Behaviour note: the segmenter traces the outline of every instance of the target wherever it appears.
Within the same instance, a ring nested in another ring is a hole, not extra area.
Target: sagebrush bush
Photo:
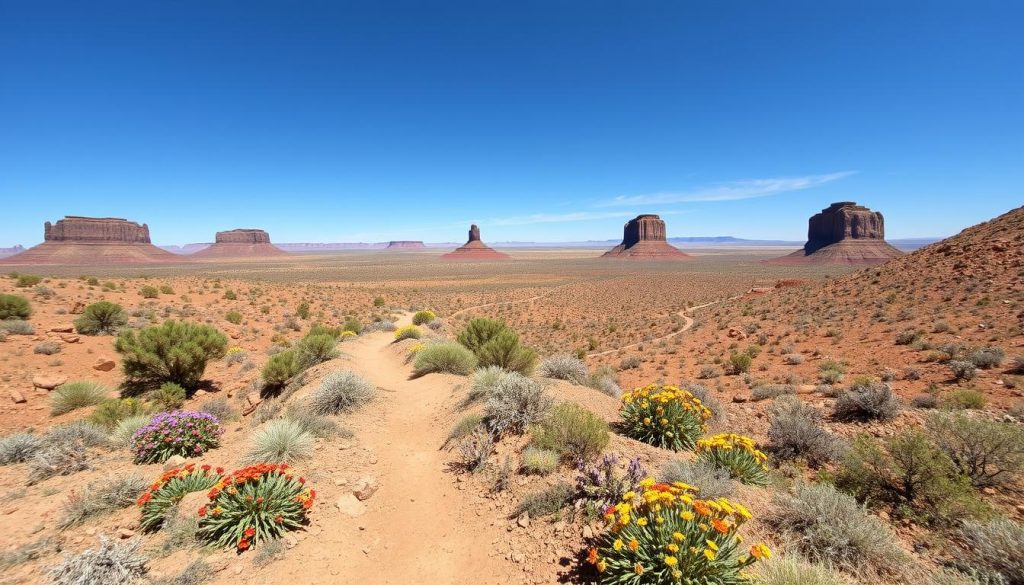
[[[60,343],[53,341],[45,341],[36,345],[33,349],[33,354],[52,355],[60,352],[62,348]]]
[[[89,421],[78,420],[67,424],[52,427],[41,437],[46,446],[63,444],[74,443],[87,447],[109,446],[109,438],[107,430]]]
[[[24,297],[18,295],[4,294],[0,294],[0,321],[13,320],[24,320],[31,316],[32,310],[29,300]]]
[[[706,429],[706,424],[712,415],[709,409],[689,391],[673,386],[653,384],[623,394],[620,410],[623,432],[630,437],[655,446],[675,451],[692,448],[700,436]]]
[[[152,483],[136,502],[141,514],[140,526],[145,531],[154,531],[160,529],[168,518],[169,514],[187,494],[211,489],[221,478],[224,469],[218,468],[214,470],[207,464],[197,469],[195,464],[187,464],[182,467],[169,470],[163,473],[159,479]]]
[[[317,389],[310,395],[309,402],[310,409],[314,412],[321,415],[334,415],[349,411],[371,400],[377,388],[354,372],[343,370],[332,373],[325,378]]]
[[[47,442],[44,447],[32,455],[27,462],[29,472],[28,477],[28,484],[32,485],[51,477],[69,475],[85,470],[89,468],[88,454],[83,443],[75,441],[60,443],[51,443]]]
[[[534,447],[527,447],[522,454],[522,466],[523,472],[527,474],[544,475],[548,475],[557,469],[560,461],[560,454],[552,450]]]
[[[756,573],[762,585],[838,585],[849,582],[826,565],[807,562],[791,556],[773,558],[766,562],[759,564]]]
[[[729,360],[731,373],[738,374],[749,372],[753,359],[748,353],[735,353],[731,355]]]
[[[833,416],[838,420],[842,421],[891,420],[898,414],[900,407],[900,401],[889,385],[882,383],[872,383],[865,386],[860,386],[842,393],[837,398],[834,408]]]
[[[414,365],[415,375],[424,375],[428,373],[447,373],[459,375],[468,375],[473,372],[477,364],[477,359],[475,355],[462,345],[452,342],[441,342],[426,345],[416,353]]]
[[[6,338],[7,335],[33,335],[35,331],[32,325],[26,321],[14,319],[10,320],[0,321],[0,333]]]
[[[770,409],[771,418],[768,433],[770,449],[773,454],[780,459],[787,460],[801,458],[814,468],[835,460],[840,453],[839,439],[827,431],[821,424],[822,416],[817,409],[805,403],[795,396],[784,396],[777,399]]]
[[[173,382],[166,382],[156,390],[148,394],[147,398],[155,404],[160,410],[173,410],[181,408],[185,403],[187,397],[187,393],[185,389],[179,385]]]
[[[418,326],[412,325],[408,325],[396,329],[394,335],[395,341],[400,341],[406,339],[420,339],[422,336],[422,331]]]
[[[948,455],[961,472],[969,478],[975,487],[984,487],[1014,482],[1024,468],[1024,427],[1012,422],[997,422],[958,413],[954,414],[933,414],[926,419],[926,428],[932,441]]]
[[[783,396],[796,394],[796,390],[792,385],[784,384],[763,384],[754,387],[751,392],[751,399],[754,401],[760,401],[768,399],[774,399]]]
[[[484,398],[489,395],[493,388],[506,377],[510,374],[498,366],[490,366],[476,369],[472,376],[469,393],[466,398],[466,404],[471,403]]]
[[[299,369],[304,370],[323,362],[336,358],[340,354],[336,348],[336,341],[333,335],[327,334],[311,334],[306,336],[297,343],[295,347],[295,360]]]
[[[568,482],[561,481],[540,491],[526,494],[511,516],[517,517],[525,513],[534,518],[555,514],[571,502],[574,495],[574,489]]]
[[[78,554],[66,555],[62,562],[49,571],[53,585],[76,585],[108,583],[132,584],[141,582],[147,572],[146,564],[149,560],[138,553],[142,540],[135,538],[124,541],[111,541],[100,535],[100,544],[98,549],[88,549]]]
[[[287,532],[298,529],[307,522],[307,517],[317,494],[305,485],[305,478],[294,476],[287,465],[260,464],[238,470],[218,481],[209,492],[209,504],[200,509],[199,533],[201,537],[220,546],[233,547],[240,552],[248,549],[260,543],[278,539]]]
[[[18,432],[0,438],[0,465],[6,465],[25,462],[35,453],[43,448],[43,441],[37,436],[31,433],[25,432]]]
[[[943,398],[942,403],[942,407],[954,410],[964,409],[969,410],[976,410],[984,408],[987,401],[985,395],[981,392],[972,388],[961,388],[948,393]]]
[[[538,424],[531,428],[531,444],[539,448],[554,451],[564,458],[576,461],[588,461],[598,456],[607,445],[610,439],[608,423],[581,406],[570,402],[563,402],[554,407],[548,416],[542,419]]]
[[[1005,358],[1005,351],[997,347],[985,347],[976,350],[968,355],[967,360],[980,369],[991,369],[1000,366]]]
[[[421,325],[429,323],[435,320],[437,316],[433,311],[427,310],[423,310],[415,313],[412,319],[412,323],[415,325]]]
[[[575,384],[584,385],[588,382],[588,371],[586,366],[583,361],[571,356],[563,355],[549,357],[544,359],[539,366],[538,375],[544,377],[568,381]]]
[[[123,368],[126,378],[126,388],[141,389],[153,389],[166,382],[174,382],[187,389],[193,389],[198,386],[209,360],[222,358],[226,353],[227,337],[211,326],[168,320],[163,325],[149,327],[136,331],[131,330],[120,333],[115,343],[115,348],[123,357]]]
[[[489,458],[494,453],[494,435],[483,427],[478,426],[468,435],[459,442],[458,447],[462,467],[469,472],[474,473],[484,468]]]
[[[148,486],[148,482],[143,476],[136,474],[109,477],[89,484],[86,489],[81,492],[72,491],[62,508],[62,515],[58,522],[58,527],[64,529],[81,523],[92,518],[112,511],[130,506]]]
[[[754,485],[767,485],[769,480],[766,462],[768,456],[759,449],[752,438],[731,433],[724,433],[696,441],[695,451],[699,461],[728,470],[732,478],[736,479],[742,483]]]
[[[86,335],[107,335],[114,334],[127,323],[128,317],[120,305],[107,301],[99,301],[87,306],[82,314],[74,320],[74,325],[78,333]]]
[[[471,413],[464,416],[453,426],[446,438],[444,445],[446,448],[453,441],[461,439],[467,436],[473,432],[479,427],[484,424],[484,419],[483,415]]]
[[[832,485],[798,483],[791,493],[779,492],[775,494],[776,509],[768,521],[782,532],[782,536],[790,545],[792,550],[813,561],[832,566],[852,574],[868,578],[899,573],[908,561],[897,543],[895,536],[886,524],[869,513],[852,497],[837,491]]]
[[[198,457],[210,450],[218,447],[223,430],[218,419],[207,412],[180,411],[158,413],[151,418],[150,422],[136,431],[132,436],[131,445],[135,462],[140,464],[161,463],[176,455],[184,457]]]
[[[669,483],[682,482],[698,489],[698,494],[705,499],[731,495],[735,487],[729,471],[707,462],[697,461],[692,462],[678,459],[670,461],[663,466],[659,475],[660,482]]]
[[[311,457],[314,451],[314,437],[299,424],[294,421],[286,419],[278,419],[267,423],[253,435],[252,444],[244,459],[248,463],[289,463]]]
[[[470,321],[458,335],[456,340],[477,356],[480,366],[498,366],[507,371],[528,375],[533,372],[538,357],[534,351],[521,345],[518,334],[502,321],[484,318],[477,318]]]
[[[974,379],[977,375],[977,367],[971,362],[963,360],[949,360],[947,364],[955,380],[962,381]]]
[[[67,413],[74,410],[99,404],[107,399],[110,390],[98,382],[88,381],[67,382],[57,387],[50,393],[51,415],[55,416]]]
[[[503,377],[488,394],[485,406],[485,417],[487,426],[496,434],[500,435],[508,433],[522,434],[528,426],[541,420],[551,408],[552,400],[540,384],[523,375],[513,372]]]
[[[959,536],[964,545],[967,561],[969,565],[999,574],[1010,585],[1018,585],[1024,582],[1024,526],[1017,522],[1009,519],[997,519],[981,523],[966,520],[961,528]]]

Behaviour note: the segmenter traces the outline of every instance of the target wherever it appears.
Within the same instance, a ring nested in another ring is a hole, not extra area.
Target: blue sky
[[[38,243],[44,222],[68,214],[120,216],[149,223],[155,243],[209,242],[217,229],[264,227],[275,241],[462,240],[469,221],[480,222],[485,240],[553,241],[620,238],[622,222],[641,211],[664,214],[670,236],[727,235],[800,240],[805,236],[807,217],[836,200],[855,200],[885,213],[890,238],[948,235],[1024,203],[1024,4],[1016,1],[674,1],[274,2],[244,1],[63,2],[0,0],[0,246]]]

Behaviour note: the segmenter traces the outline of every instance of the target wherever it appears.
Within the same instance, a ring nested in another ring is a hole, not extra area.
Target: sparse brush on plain
[[[222,421],[229,421],[237,418],[237,412],[228,402],[226,397],[220,396],[209,400],[200,406],[199,411],[208,413],[213,415]]]
[[[193,389],[197,387],[205,371],[208,360],[223,358],[227,347],[227,337],[213,327],[181,321],[168,320],[163,325],[144,328],[138,331],[130,330],[119,333],[114,347],[123,357],[123,367],[126,378],[125,388],[129,393],[155,388],[166,382],[174,382],[187,389]]]
[[[43,441],[37,436],[31,433],[25,432],[18,432],[0,438],[0,465],[6,465],[25,462],[34,454],[43,448]]]
[[[82,553],[65,556],[64,560],[49,572],[54,585],[77,585],[107,583],[130,585],[141,582],[147,572],[146,564],[149,560],[138,553],[142,540],[138,538],[122,541],[111,541],[101,536],[99,548],[86,550]]]
[[[303,429],[302,425],[291,420],[285,419],[278,419],[267,423],[253,435],[252,444],[245,458],[246,463],[289,463],[311,457],[314,451],[314,436]]]
[[[792,385],[782,384],[762,384],[754,387],[751,392],[751,399],[754,401],[760,401],[768,399],[775,399],[781,396],[796,394],[796,390]]]
[[[561,458],[558,452],[547,449],[532,447],[527,447],[522,454],[522,469],[524,473],[535,475],[548,475],[557,469]]]
[[[983,369],[990,369],[995,368],[1002,364],[1005,358],[1005,351],[997,347],[984,347],[971,352],[966,359],[978,368]]]
[[[32,311],[30,301],[24,297],[18,295],[4,294],[0,294],[0,321],[15,320],[24,320],[31,316]]]
[[[548,415],[531,428],[531,444],[537,448],[554,451],[567,460],[578,461],[588,461],[597,457],[608,444],[610,437],[608,423],[585,408],[571,402],[563,402],[554,407]]]
[[[972,388],[961,388],[948,393],[943,397],[942,406],[947,409],[954,410],[979,410],[983,408],[987,402],[985,395],[981,392]]]
[[[542,377],[563,380],[580,385],[585,385],[588,380],[588,371],[585,363],[581,360],[571,356],[566,355],[547,357],[542,361],[538,370],[538,375]]]
[[[681,482],[696,487],[701,498],[716,498],[730,495],[735,488],[730,472],[713,464],[702,461],[687,461],[678,459],[667,462],[662,468],[658,478],[663,482],[668,483]]]
[[[285,350],[272,356],[265,365],[261,373],[261,378],[265,387],[272,390],[280,390],[295,376],[302,371],[294,350]]]
[[[841,393],[836,400],[833,415],[839,421],[861,421],[876,420],[887,421],[895,418],[901,408],[899,400],[888,384],[880,383],[871,383]]]
[[[1011,483],[1017,479],[1024,468],[1024,427],[1010,422],[997,422],[960,413],[942,414],[936,413],[926,418],[926,429],[931,440],[948,455],[961,472],[969,478],[976,488]]]
[[[87,306],[82,314],[73,322],[78,333],[86,335],[113,335],[128,322],[128,316],[120,305],[107,301],[99,301]]]
[[[126,476],[115,476],[91,483],[87,487],[82,493],[72,492],[64,503],[62,515],[57,525],[62,529],[78,524],[97,516],[133,505],[141,494],[146,490],[149,483],[147,479],[137,474],[131,474]]]
[[[775,401],[770,410],[771,418],[768,434],[770,449],[775,456],[784,460],[803,459],[814,468],[835,460],[841,453],[839,439],[827,431],[821,424],[822,416],[818,410],[802,401],[795,396],[782,396]]]
[[[89,381],[76,381],[63,384],[54,389],[50,394],[51,410],[51,415],[56,416],[70,412],[74,410],[99,404],[107,399],[110,390],[97,382]]]
[[[424,375],[430,373],[446,373],[460,375],[468,375],[473,372],[477,365],[477,358],[473,353],[460,344],[452,342],[441,342],[426,345],[416,352],[414,366],[415,375]]]
[[[310,409],[315,413],[322,415],[335,415],[352,410],[370,401],[374,396],[376,389],[373,385],[355,373],[347,370],[343,370],[329,374],[311,395],[309,399]]]
[[[1017,522],[1009,519],[997,519],[987,522],[965,521],[959,532],[959,538],[966,553],[966,560],[969,566],[997,573],[1010,585],[1018,585],[1024,582],[1024,526]]]
[[[488,427],[497,435],[510,434],[522,434],[528,426],[541,420],[551,408],[552,400],[541,385],[520,373],[509,373],[492,389],[487,398],[485,406],[485,416]]]
[[[415,325],[421,325],[430,323],[434,321],[438,316],[432,311],[428,310],[423,310],[415,313],[412,319],[412,323]]]

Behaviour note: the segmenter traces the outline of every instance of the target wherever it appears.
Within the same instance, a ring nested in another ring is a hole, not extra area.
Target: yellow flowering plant
[[[651,479],[644,479],[637,490],[626,493],[619,503],[605,509],[604,517],[610,526],[597,546],[588,551],[587,561],[598,571],[601,583],[608,585],[680,584],[691,585],[739,585],[753,582],[743,570],[761,559],[770,557],[771,551],[763,544],[756,544],[744,550],[738,530],[752,515],[740,504],[722,498],[702,500],[696,497],[696,489],[683,483],[656,483]]]
[[[421,329],[415,325],[407,325],[396,330],[394,335],[397,342],[405,339],[420,339],[422,335]]]
[[[731,477],[746,484],[757,485],[765,485],[769,482],[768,471],[766,464],[767,455],[758,449],[754,440],[746,436],[729,433],[725,433],[697,441],[696,452],[699,460],[714,466],[728,470]]]
[[[626,435],[649,444],[675,451],[692,448],[697,440],[706,429],[706,424],[713,414],[691,391],[668,385],[652,384],[623,394],[620,409],[620,414],[623,420],[622,426]]]

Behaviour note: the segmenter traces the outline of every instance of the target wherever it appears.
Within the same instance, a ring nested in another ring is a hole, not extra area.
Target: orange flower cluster
[[[165,472],[160,478],[150,485],[149,489],[139,497],[136,504],[140,507],[151,501],[154,495],[158,491],[171,480],[177,478],[185,478],[190,475],[201,472],[205,474],[209,473],[213,468],[209,465],[202,465],[197,472],[195,463],[189,463],[180,468],[175,468]],[[214,472],[218,475],[223,474],[224,469],[218,466]]]

